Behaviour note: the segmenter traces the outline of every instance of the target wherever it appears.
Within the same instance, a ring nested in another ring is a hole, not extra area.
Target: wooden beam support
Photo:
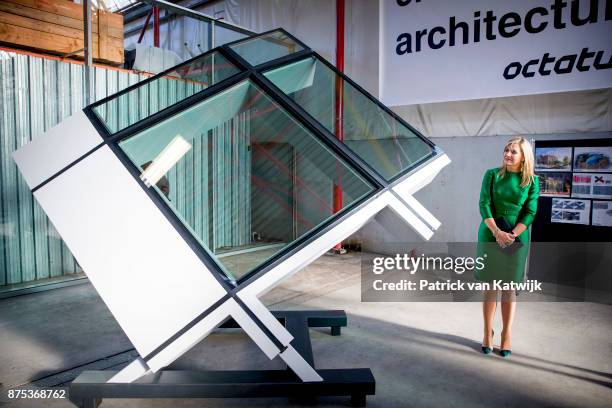
[[[82,5],[64,1],[40,0],[1,0],[0,5],[0,42],[56,54],[66,54],[84,48],[83,37],[84,22]],[[123,49],[123,23],[121,15],[100,10],[92,14],[92,54],[94,59],[113,64],[122,64],[124,60]]]

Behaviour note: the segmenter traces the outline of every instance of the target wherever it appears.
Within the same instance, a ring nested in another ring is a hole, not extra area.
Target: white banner
[[[502,1],[478,0],[380,0],[380,97],[385,104],[393,106],[448,101],[605,88],[612,87],[612,0],[524,0]]]

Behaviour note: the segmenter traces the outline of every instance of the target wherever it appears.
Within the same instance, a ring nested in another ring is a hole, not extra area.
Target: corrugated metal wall
[[[243,112],[233,119],[216,128],[212,131],[213,155],[212,168],[213,186],[213,215],[212,224],[214,228],[212,239],[214,249],[243,246],[251,243],[251,181],[250,122],[248,112]]]
[[[0,51],[0,286],[31,281],[81,272],[70,252],[34,199],[11,158],[12,152],[55,125],[75,111],[84,107],[83,66],[51,59]],[[203,137],[194,142],[194,148],[168,176],[171,186],[171,199],[179,212],[207,245],[212,238],[215,248],[246,244],[250,239],[250,211],[247,207],[250,195],[250,170],[247,165],[249,137],[245,118],[235,118],[211,136],[217,138],[211,149],[209,138]],[[120,104],[104,113],[105,119],[120,123],[132,123],[151,109],[157,110],[197,91],[192,85],[173,80],[163,80],[135,95],[129,105],[138,109],[126,109]],[[95,99],[103,98],[145,78],[143,75],[95,67],[94,71]],[[209,198],[206,190],[209,168],[203,168],[211,151],[213,155],[213,197]],[[213,224],[220,225],[215,231],[211,230],[209,204],[216,202]],[[230,222],[219,222],[224,217],[232,217]],[[202,200],[189,198],[198,194]]]
[[[81,272],[70,252],[33,198],[11,157],[12,152],[83,106],[84,97],[83,92],[82,65],[70,64],[54,60],[0,51],[0,285],[13,284]]]

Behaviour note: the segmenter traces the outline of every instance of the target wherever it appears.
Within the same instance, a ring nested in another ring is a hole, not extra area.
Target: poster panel
[[[597,201],[593,200],[593,206],[592,225],[597,226],[612,226],[612,202],[608,201]]]
[[[603,146],[599,147],[595,146],[596,147],[575,147],[574,166],[574,172],[612,172],[612,146]]]
[[[540,196],[559,197],[570,197],[571,191],[571,172],[547,173],[538,173],[540,185]]]
[[[588,198],[612,199],[612,174],[584,173],[573,173],[572,190],[571,197]]]
[[[385,104],[391,106],[593,89],[608,88],[612,82],[611,56],[612,50],[612,5],[606,0],[579,1],[537,0],[492,1],[488,0],[380,0],[379,71],[380,98]]]
[[[554,198],[552,199],[551,220],[552,223],[565,223],[589,225],[590,207],[590,201],[588,200],[564,199]]]
[[[537,147],[535,150],[535,171],[572,171],[572,147]]]

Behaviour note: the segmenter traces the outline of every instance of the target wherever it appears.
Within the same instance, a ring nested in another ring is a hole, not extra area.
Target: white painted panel
[[[426,224],[417,217],[412,210],[411,210],[399,200],[394,196],[389,200],[389,207],[397,214],[406,221],[408,225],[412,227],[423,239],[428,240],[433,236],[433,232],[428,228]]]
[[[303,358],[292,346],[290,346],[282,353],[280,355],[283,360],[300,378],[303,382],[319,382],[324,380]]]
[[[235,303],[234,299],[229,299],[201,320],[171,343],[157,354],[147,361],[147,363],[152,372],[156,372],[169,365],[190,349],[196,345],[207,336],[216,328],[229,318]]]
[[[412,195],[415,192],[419,190],[431,182],[440,171],[443,168],[451,162],[446,154],[442,154],[431,161],[417,171],[405,178],[400,180],[393,185],[393,190],[403,197]]]
[[[417,200],[413,196],[409,195],[399,195],[405,201],[409,208],[413,211],[427,223],[436,231],[440,226],[441,222],[430,212]]]
[[[35,196],[106,304],[140,354],[145,356],[178,331],[224,295],[225,291],[137,183],[108,147],[104,146],[35,192]]]
[[[38,137],[34,137],[33,141],[13,153],[13,157],[19,169],[30,189],[34,188],[104,141],[83,112],[79,110],[71,116],[65,119],[59,124]]]
[[[253,296],[246,296],[243,292],[239,292],[239,297],[244,303],[261,321],[284,346],[288,345],[293,340],[293,336],[288,331],[257,297]]]
[[[253,320],[252,318],[248,316],[244,310],[232,298],[231,311],[232,317],[249,336],[260,348],[264,352],[268,358],[272,359],[281,352],[272,341]]]
[[[147,374],[150,372],[149,368],[142,358],[140,356],[125,367],[118,372],[106,382],[110,383],[130,383]]]

